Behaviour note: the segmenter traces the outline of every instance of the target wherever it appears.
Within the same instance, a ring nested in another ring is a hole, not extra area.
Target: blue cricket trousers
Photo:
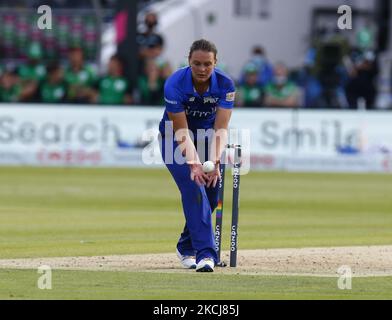
[[[196,256],[197,263],[202,259],[208,257],[213,258],[217,264],[217,254],[215,250],[214,235],[212,220],[212,214],[218,203],[218,199],[219,183],[214,187],[198,186],[190,177],[190,167],[186,164],[184,158],[184,164],[179,164],[174,161],[174,152],[167,155],[165,160],[165,154],[166,148],[165,143],[165,139],[169,139],[166,143],[170,143],[173,148],[172,150],[175,151],[178,146],[177,142],[172,137],[159,135],[159,139],[161,154],[166,166],[170,172],[179,189],[181,196],[182,204],[186,222],[184,229],[177,244],[177,248],[182,255]],[[208,146],[206,143],[205,159],[200,158],[202,162],[208,159]]]

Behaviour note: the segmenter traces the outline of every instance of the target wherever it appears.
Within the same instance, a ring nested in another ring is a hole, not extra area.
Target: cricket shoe
[[[214,266],[215,264],[213,259],[211,258],[205,258],[201,260],[200,260],[196,267],[196,271],[199,272],[213,272],[214,270]]]
[[[194,256],[190,256],[182,255],[176,248],[176,251],[177,255],[180,260],[180,261],[184,268],[189,269],[195,269],[196,267],[196,257]]]

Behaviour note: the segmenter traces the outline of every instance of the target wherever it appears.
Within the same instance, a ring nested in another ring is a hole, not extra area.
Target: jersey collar
[[[186,75],[186,79],[184,88],[186,93],[189,94],[194,94],[195,92],[193,83],[192,78],[192,72],[190,67],[189,66]],[[211,80],[209,88],[209,92],[212,94],[219,94],[219,90],[218,86],[216,73],[215,68],[211,76]]]

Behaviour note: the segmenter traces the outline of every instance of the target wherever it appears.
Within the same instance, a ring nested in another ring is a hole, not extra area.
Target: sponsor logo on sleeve
[[[233,102],[235,99],[235,92],[229,92],[231,93],[227,93],[226,96],[226,101],[229,102]]]
[[[178,105],[178,102],[173,100],[170,100],[165,97],[164,99],[167,103],[176,105],[177,103]]]

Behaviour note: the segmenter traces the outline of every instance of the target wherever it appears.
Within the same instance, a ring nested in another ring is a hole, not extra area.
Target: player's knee
[[[186,183],[181,185],[179,189],[182,195],[183,199],[187,199],[187,201],[195,202],[200,205],[204,203],[202,202],[208,201],[207,195],[206,195],[204,187],[197,185],[194,181],[190,181]]]

